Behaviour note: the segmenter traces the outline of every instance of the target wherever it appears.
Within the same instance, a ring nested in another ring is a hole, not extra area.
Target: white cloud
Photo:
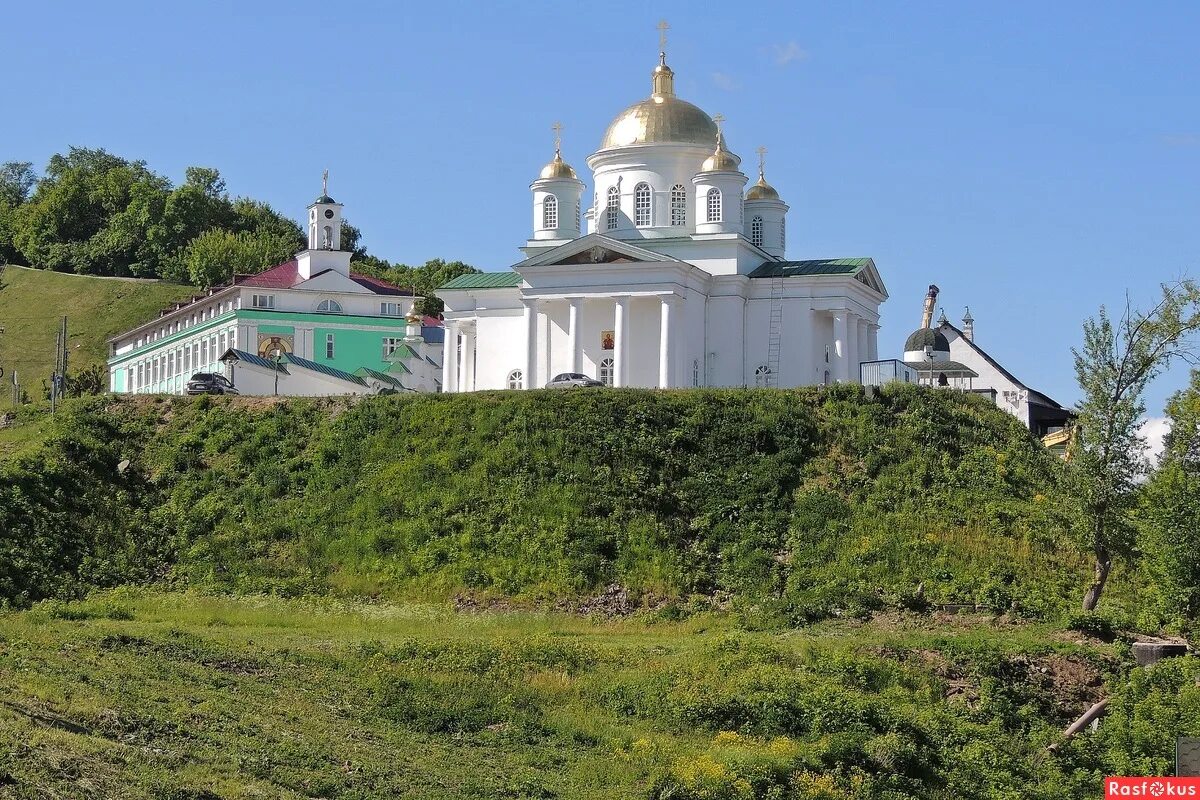
[[[1150,461],[1152,467],[1157,465],[1164,448],[1164,437],[1170,430],[1170,420],[1164,417],[1150,417],[1143,420],[1139,428],[1139,434],[1145,440],[1146,446],[1145,454]]]
[[[809,53],[802,48],[794,40],[783,44],[778,44],[772,45],[772,50],[775,63],[779,66],[784,66],[792,62],[805,60],[809,57]]]
[[[720,72],[713,72],[712,79],[715,85],[719,88],[726,91],[738,91],[741,87],[741,83],[737,81],[730,75]]]

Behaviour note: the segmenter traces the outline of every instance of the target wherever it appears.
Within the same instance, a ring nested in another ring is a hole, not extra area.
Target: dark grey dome
[[[905,342],[904,352],[922,351],[928,346],[935,352],[949,352],[950,348],[949,342],[945,335],[938,330],[931,328],[920,328],[912,333]]]

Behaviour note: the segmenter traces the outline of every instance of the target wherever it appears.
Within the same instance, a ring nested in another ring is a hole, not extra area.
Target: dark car
[[[186,384],[186,395],[239,394],[231,382],[220,374],[203,372],[193,374]]]
[[[592,387],[601,387],[605,385],[600,381],[583,374],[577,373],[562,373],[555,376],[552,380],[547,383],[547,388],[569,388]]]

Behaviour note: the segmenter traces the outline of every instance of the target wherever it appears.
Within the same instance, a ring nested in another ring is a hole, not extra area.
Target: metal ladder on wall
[[[784,278],[781,270],[780,274],[772,278],[771,289],[771,304],[769,320],[767,363],[768,373],[765,377],[764,385],[770,387],[778,385],[783,307]]]

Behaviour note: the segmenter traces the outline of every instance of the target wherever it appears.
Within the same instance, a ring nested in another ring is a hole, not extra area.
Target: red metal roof
[[[253,275],[235,275],[232,281],[235,285],[264,288],[284,289],[291,288],[304,281],[298,272],[298,262],[294,259]],[[378,295],[397,296],[412,296],[412,292],[378,278],[358,273],[351,272],[349,276],[351,280]],[[330,270],[323,270],[319,275]]]

